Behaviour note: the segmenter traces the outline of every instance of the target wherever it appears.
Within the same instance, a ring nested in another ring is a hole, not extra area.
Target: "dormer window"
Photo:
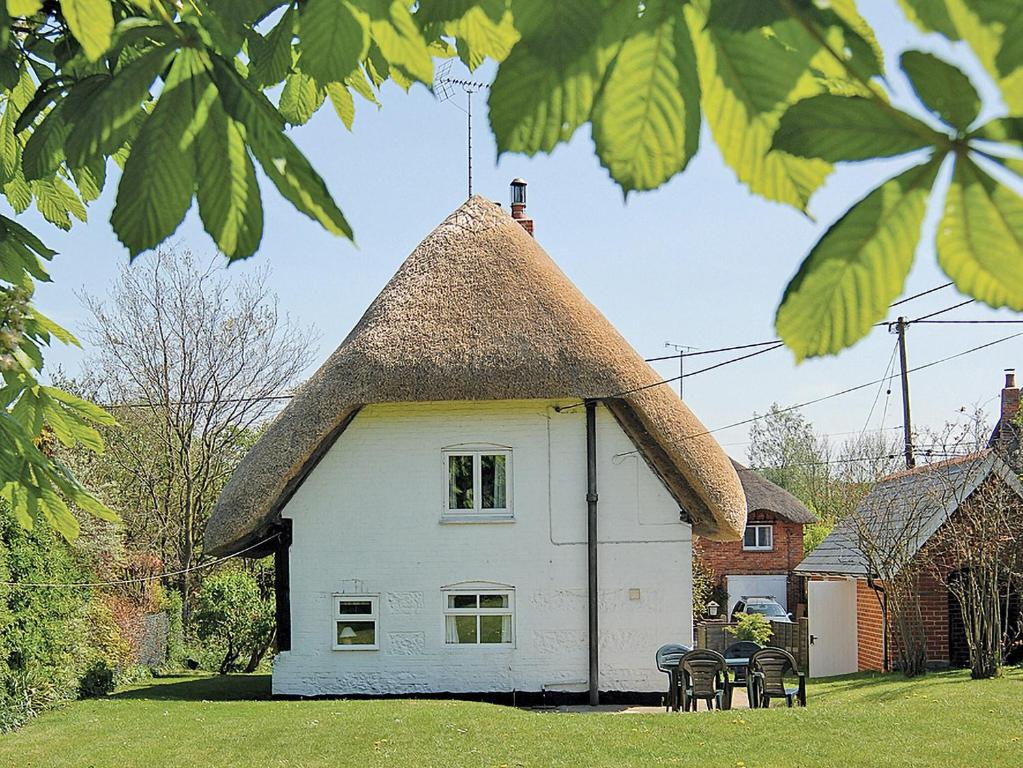
[[[512,518],[510,491],[511,451],[506,449],[482,448],[478,450],[448,450],[444,452],[444,466],[446,474],[446,495],[443,517],[446,521],[461,522],[507,520]]]

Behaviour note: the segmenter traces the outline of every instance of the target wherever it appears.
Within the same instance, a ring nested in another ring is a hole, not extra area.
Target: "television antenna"
[[[454,59],[447,59],[438,67],[434,81],[434,92],[439,101],[449,103],[464,112],[467,117],[467,175],[468,197],[472,197],[472,98],[474,94],[489,88],[489,84],[477,81],[452,77],[451,70]],[[453,100],[460,90],[466,94],[466,109],[460,106]]]

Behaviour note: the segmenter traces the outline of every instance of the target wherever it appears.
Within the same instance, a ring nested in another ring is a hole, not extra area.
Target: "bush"
[[[735,625],[726,626],[725,630],[741,641],[745,640],[755,642],[762,646],[766,645],[773,635],[773,631],[769,620],[761,614],[755,613],[741,613],[737,615]]]
[[[91,660],[89,610],[91,596],[87,590],[20,586],[16,583],[89,581],[89,573],[77,560],[74,551],[41,520],[36,521],[33,532],[26,531],[17,524],[7,506],[0,501],[0,582],[15,582],[14,586],[0,586],[0,730],[15,727],[36,712],[77,696],[80,678]]]
[[[86,671],[80,681],[79,688],[79,697],[86,698],[104,696],[113,691],[115,686],[115,679],[114,670],[109,667],[105,661],[100,660],[93,663]]]
[[[205,645],[198,661],[224,675],[233,671],[254,671],[273,640],[275,624],[275,607],[272,593],[266,596],[262,595],[257,580],[250,574],[241,570],[228,570],[207,578],[195,598],[191,616],[191,625],[197,639]]]

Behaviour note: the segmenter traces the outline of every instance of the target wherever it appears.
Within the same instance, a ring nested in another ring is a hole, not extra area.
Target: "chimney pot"
[[[515,178],[510,182],[511,204],[511,212],[514,219],[518,220],[522,227],[532,236],[533,234],[533,219],[526,216],[526,181],[520,178]]]
[[[1016,388],[1015,369],[1013,368],[1008,368],[1004,370],[1005,374],[1005,388]]]

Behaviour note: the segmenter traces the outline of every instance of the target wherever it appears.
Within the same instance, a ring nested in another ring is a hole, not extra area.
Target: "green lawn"
[[[78,702],[63,710],[44,714],[19,731],[0,738],[0,766],[35,767],[47,766],[172,768],[359,766],[443,767],[588,766],[723,766],[730,768],[769,766],[967,766],[978,768],[1023,765],[1023,672],[1015,669],[999,680],[974,682],[962,673],[931,674],[918,681],[863,675],[811,684],[808,709],[684,714],[574,714],[528,711],[488,704],[421,700],[343,701],[339,700],[269,701],[267,676],[221,678],[189,677],[163,679],[103,699]]]

